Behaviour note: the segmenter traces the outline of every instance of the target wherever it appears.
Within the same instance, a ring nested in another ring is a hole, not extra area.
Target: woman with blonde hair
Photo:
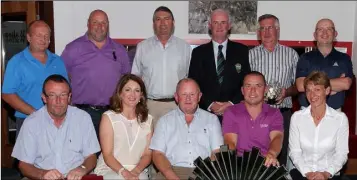
[[[148,179],[148,173],[146,167],[150,164],[152,152],[148,147],[150,143],[152,135],[152,118],[148,113],[148,109],[146,105],[146,93],[145,86],[141,78],[132,74],[125,74],[120,80],[117,85],[115,92],[110,101],[110,109],[103,114],[100,126],[99,134],[102,152],[98,160],[94,173],[98,175],[102,175],[105,179]]]
[[[296,169],[291,169],[290,174],[293,179],[324,180],[331,178],[335,180],[340,179],[339,172],[347,160],[347,155],[349,151],[348,144],[349,129],[347,116],[342,112],[337,111],[327,105],[326,100],[331,91],[330,81],[325,72],[314,71],[304,79],[304,86],[307,99],[310,105],[306,108],[296,112],[292,115],[290,127],[289,147],[290,151],[289,155]]]

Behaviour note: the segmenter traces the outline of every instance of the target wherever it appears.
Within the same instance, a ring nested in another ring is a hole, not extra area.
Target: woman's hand
[[[124,170],[121,174],[124,178],[126,180],[139,180],[138,176],[137,176],[133,174],[129,171],[128,170]]]

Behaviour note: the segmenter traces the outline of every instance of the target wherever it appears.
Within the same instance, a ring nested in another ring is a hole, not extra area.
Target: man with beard
[[[193,79],[186,78],[179,81],[176,88],[175,99],[178,104],[178,107],[160,118],[158,122],[149,148],[153,150],[153,162],[160,171],[157,175],[155,179],[161,180],[165,178],[169,180],[187,179],[192,173],[194,166],[193,162],[199,155],[204,159],[207,157],[211,157],[212,153],[218,152],[221,145],[223,145],[223,140],[220,123],[217,116],[199,108],[198,105],[202,94],[198,85]]]
[[[93,124],[88,113],[75,107],[69,106],[71,95],[71,89],[69,83],[63,76],[55,74],[50,76],[44,81],[42,91],[42,99],[46,105],[26,118],[21,129],[12,153],[12,157],[16,158],[20,161],[18,166],[22,174],[29,179],[65,179],[80,179],[85,175],[91,172],[95,166],[97,159],[94,153],[100,151],[100,147],[94,131]]]
[[[347,54],[340,52],[335,49],[333,44],[338,34],[335,28],[333,21],[329,19],[322,19],[317,22],[314,34],[314,36],[317,45],[317,49],[306,53],[301,56],[299,60],[297,65],[296,80],[296,84],[297,88],[300,93],[299,98],[299,102],[303,109],[309,106],[309,103],[306,98],[304,86],[304,80],[311,72],[315,70],[319,70],[325,72],[330,79],[331,86],[331,90],[329,96],[327,100],[327,105],[339,111],[340,111],[344,103],[345,97],[345,93],[350,87],[352,83],[353,74],[352,67],[352,63],[351,59]]]
[[[126,73],[130,72],[130,64],[128,55],[125,48],[109,37],[109,22],[107,14],[101,10],[93,10],[88,19],[87,25],[88,29],[85,35],[80,37],[68,44],[62,54],[63,59],[67,69],[73,90],[72,100],[72,104],[84,110],[90,114],[98,137],[99,126],[102,114],[108,109],[110,99],[121,76]]]
[[[264,93],[266,92],[267,88],[265,79],[262,73],[256,71],[252,71],[244,77],[243,85],[241,90],[244,97],[244,101],[229,107],[224,114],[222,128],[225,144],[228,144],[230,149],[235,150],[235,148],[240,156],[245,151],[250,151],[254,147],[260,148],[262,155],[266,157],[265,164],[266,166],[275,165],[279,165],[277,158],[282,148],[283,136],[283,118],[281,113],[278,109],[271,107],[267,104],[264,103]]]
[[[216,9],[211,14],[209,22],[209,27],[212,39],[212,41],[208,43],[199,46],[193,50],[189,73],[189,77],[197,81],[202,91],[202,97],[200,103],[200,107],[217,115],[221,121],[221,118],[226,108],[243,100],[243,97],[240,90],[243,83],[243,79],[244,75],[250,72],[250,68],[248,56],[248,47],[240,43],[234,42],[228,39],[230,28],[231,30],[231,19],[229,13],[222,9]]]
[[[41,88],[44,81],[50,74],[60,74],[68,79],[67,72],[64,64],[60,57],[50,52],[48,48],[50,41],[51,30],[47,23],[41,20],[36,20],[29,24],[27,35],[27,41],[29,42],[29,46],[25,49],[11,58],[8,62],[4,76],[4,81],[2,89],[2,96],[3,100],[16,110],[15,116],[16,118],[16,136],[17,136],[26,117],[43,106],[44,105],[41,99]]]
[[[158,119],[169,111],[177,107],[174,98],[175,87],[179,80],[180,80],[188,76],[189,63],[191,54],[191,46],[183,40],[178,38],[173,35],[174,31],[174,24],[175,22],[174,17],[170,9],[164,6],[160,6],[154,11],[153,20],[153,27],[155,35],[139,43],[137,46],[136,52],[132,68],[132,73],[140,76],[143,80],[147,89],[148,99],[147,105],[148,105],[149,112],[153,117],[154,128]]]

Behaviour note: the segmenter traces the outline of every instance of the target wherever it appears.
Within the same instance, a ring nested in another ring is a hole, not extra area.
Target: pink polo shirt
[[[232,106],[227,109],[224,114],[223,119],[222,126],[222,130],[223,134],[228,133],[234,133],[238,135],[237,146],[237,152],[240,156],[245,151],[250,151],[254,146],[260,148],[262,155],[266,154],[269,148],[270,142],[270,138],[269,136],[270,132],[275,130],[283,132],[283,117],[279,110],[280,109],[273,108],[266,104],[263,104],[263,108],[262,111],[255,120],[251,120],[251,117],[248,112],[244,103],[240,103]]]

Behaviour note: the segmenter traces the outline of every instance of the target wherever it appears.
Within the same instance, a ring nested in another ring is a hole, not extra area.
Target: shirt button
[[[188,153],[191,154],[191,152]]]
[[[191,142],[190,140],[189,143]]]
[[[188,164],[191,165],[192,165],[192,163]]]

